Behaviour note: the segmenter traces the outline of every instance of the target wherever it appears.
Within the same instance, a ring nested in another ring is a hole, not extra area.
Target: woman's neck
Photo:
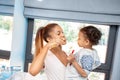
[[[50,49],[53,53],[57,53],[62,51],[62,47],[60,46],[56,47],[55,47],[51,49]]]
[[[58,47],[52,48],[51,51],[61,62],[64,66],[67,66],[68,62],[66,53],[63,51],[62,52],[62,47],[60,46]]]

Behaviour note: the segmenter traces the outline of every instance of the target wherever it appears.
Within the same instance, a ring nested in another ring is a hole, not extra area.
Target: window
[[[9,66],[9,60],[11,48],[12,38],[12,30],[13,26],[12,28],[13,24],[13,17],[9,16],[1,16],[0,14],[0,67],[3,66]]]
[[[13,18],[10,16],[0,16],[0,49],[3,50],[11,51],[11,47],[12,37],[12,30],[13,26],[12,28],[13,24]]]
[[[110,71],[110,65],[111,67],[110,63],[112,62],[112,54],[114,47],[113,49],[114,45],[114,41],[116,32],[116,26],[103,25],[93,24],[83,23],[77,22],[61,21],[44,20],[36,19],[29,19],[28,22],[28,37],[29,35],[27,42],[26,58],[25,65],[25,71],[28,71],[28,64],[31,63],[32,59],[32,55],[34,54],[34,41],[36,32],[39,27],[44,26],[49,23],[53,22],[57,23],[63,28],[65,35],[67,38],[67,43],[64,47],[63,45],[64,52],[65,51],[68,53],[70,49],[71,48],[75,49],[77,52],[78,48],[77,44],[76,42],[79,28],[87,25],[93,25],[100,29],[102,33],[102,37],[99,43],[99,45],[93,47],[97,49],[100,59],[102,63],[102,65],[98,68],[92,72],[91,73],[89,76],[89,80],[107,80],[109,79]],[[44,75],[44,73],[41,74]],[[72,43],[72,47],[71,45]]]
[[[90,79],[88,80],[104,80],[105,78],[105,73],[96,72],[92,72],[90,73],[88,78]]]
[[[77,42],[77,38],[79,29],[80,28],[87,25],[93,25],[97,27],[97,28],[101,30],[102,34],[102,37],[100,41],[99,45],[93,47],[96,49],[97,49],[100,59],[102,63],[105,63],[106,59],[105,60],[106,56],[107,42],[108,42],[109,30],[110,27],[105,25],[101,25],[89,24],[72,22],[58,21],[53,21],[43,20],[35,19],[33,34],[32,49],[31,53],[34,54],[34,42],[37,29],[42,26],[45,26],[46,24],[54,22],[57,23],[62,27],[67,38],[67,45],[66,45],[62,48],[65,49],[64,51],[68,52],[70,48],[72,48],[76,50],[78,49],[77,45],[78,46],[76,42]]]

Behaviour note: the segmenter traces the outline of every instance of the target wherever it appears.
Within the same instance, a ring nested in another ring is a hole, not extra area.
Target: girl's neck
[[[92,45],[87,45],[89,46],[85,46],[84,48],[93,50]]]

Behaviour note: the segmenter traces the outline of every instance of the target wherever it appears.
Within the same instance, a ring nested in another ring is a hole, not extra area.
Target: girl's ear
[[[87,38],[86,40],[85,43],[86,41],[85,45],[89,45],[90,43],[90,42]]]

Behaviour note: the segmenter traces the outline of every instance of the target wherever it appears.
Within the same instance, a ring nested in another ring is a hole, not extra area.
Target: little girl
[[[81,47],[79,51],[76,54],[72,55],[74,54],[70,54],[67,58],[70,64],[67,66],[66,75],[66,79],[64,80],[87,80],[88,75],[90,72],[91,71],[99,66],[100,66],[101,63],[100,62],[99,58],[97,54],[97,52],[93,47],[93,45],[97,45],[98,44],[102,34],[101,33],[96,27],[92,26],[87,26],[82,28],[81,28],[79,32],[78,39],[78,43],[79,47]]]

